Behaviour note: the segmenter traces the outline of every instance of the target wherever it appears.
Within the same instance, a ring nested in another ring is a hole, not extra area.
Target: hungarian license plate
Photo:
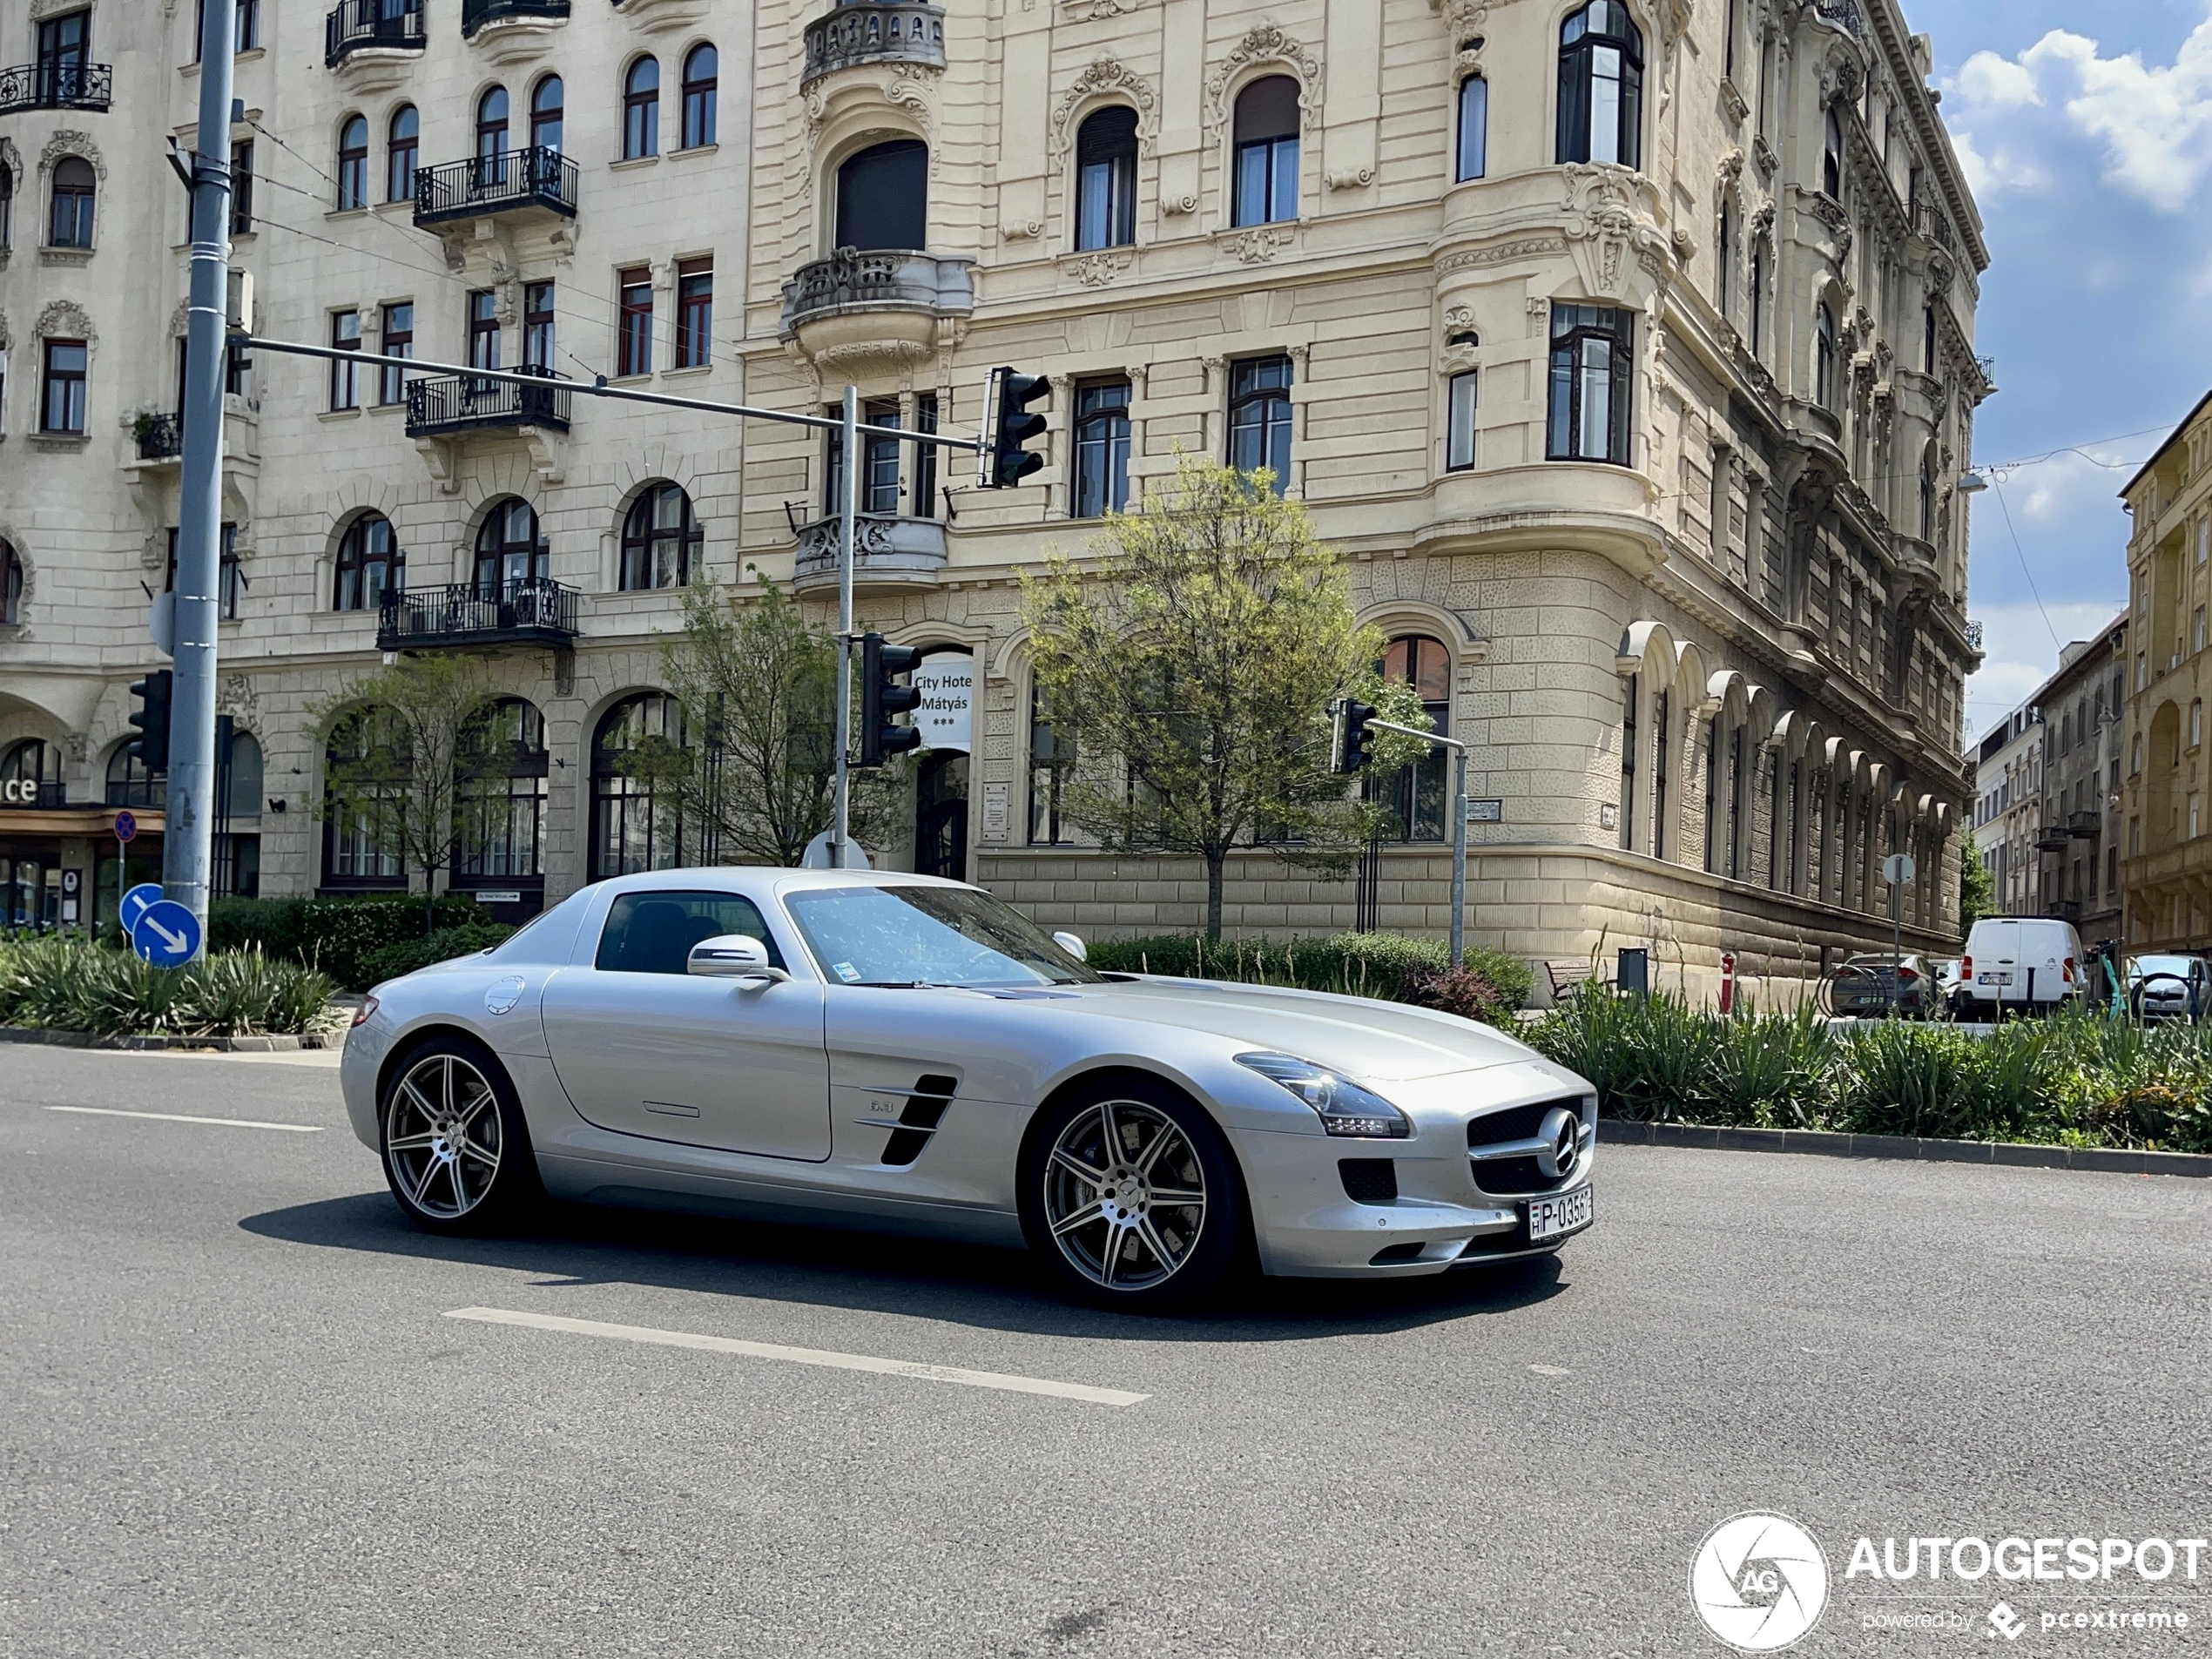
[[[1594,1219],[1594,1189],[1587,1185],[1554,1197],[1533,1198],[1526,1202],[1528,1239],[1533,1244],[1570,1235],[1589,1226]]]
[[[2008,987],[2013,983],[2013,975],[2010,973],[1985,972],[1978,975],[1978,982],[1984,985]]]

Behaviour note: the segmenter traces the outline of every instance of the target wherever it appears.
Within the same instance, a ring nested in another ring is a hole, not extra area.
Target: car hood
[[[1101,983],[1059,988],[1049,995],[1076,997],[1100,1015],[1220,1035],[1246,1049],[1288,1053],[1361,1080],[1399,1081],[1528,1061],[1534,1051],[1501,1031],[1453,1015],[1389,1001],[1278,988],[1133,975]]]

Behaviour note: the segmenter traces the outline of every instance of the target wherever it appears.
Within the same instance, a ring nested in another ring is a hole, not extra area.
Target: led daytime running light
[[[1238,1063],[1271,1079],[1312,1109],[1321,1120],[1325,1133],[1332,1136],[1362,1139],[1402,1139],[1413,1136],[1412,1123],[1393,1104],[1330,1069],[1287,1054],[1260,1052],[1236,1055]]]

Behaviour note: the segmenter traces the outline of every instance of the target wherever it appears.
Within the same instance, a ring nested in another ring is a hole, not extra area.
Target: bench
[[[1561,961],[1546,961],[1543,965],[1550,983],[1553,1001],[1556,1005],[1581,987],[1594,981],[1602,986],[1610,985],[1613,981],[1598,974],[1593,959]]]

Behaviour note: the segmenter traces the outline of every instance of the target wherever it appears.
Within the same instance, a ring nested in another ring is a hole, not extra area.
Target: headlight
[[[1359,1138],[1411,1138],[1413,1130],[1408,1118],[1390,1103],[1327,1069],[1286,1054],[1258,1052],[1236,1055],[1237,1062],[1272,1080],[1312,1108],[1319,1116],[1328,1135]]]

